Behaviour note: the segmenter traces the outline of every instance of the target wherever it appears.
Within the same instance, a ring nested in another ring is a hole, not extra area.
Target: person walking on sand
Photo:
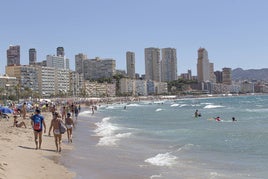
[[[74,113],[75,115],[75,119],[77,120],[79,112],[79,110],[77,106],[75,105]],[[68,116],[67,115],[67,117],[68,117]]]
[[[27,104],[24,102],[22,106],[21,112],[22,110],[23,119],[26,119],[27,109]]]
[[[35,110],[35,114],[31,116],[31,124],[34,131],[34,138],[36,146],[36,150],[39,149],[41,149],[42,139],[42,132],[44,127],[44,133],[46,133],[46,126],[44,118],[40,113],[40,111],[41,110],[37,109]]]
[[[71,118],[71,114],[69,113],[67,113],[67,118],[65,119],[65,123],[67,130],[67,135],[69,144],[71,142],[72,144],[72,133],[73,127],[75,127],[73,119]]]
[[[62,119],[65,119],[66,117],[66,115],[67,111],[66,106],[63,106],[61,110]]]
[[[50,136],[50,133],[53,127],[54,141],[55,139],[56,151],[57,152],[61,152],[61,146],[62,134],[60,132],[60,128],[61,116],[57,113],[59,112],[54,112],[54,115],[52,120],[51,121],[51,122],[48,135]]]

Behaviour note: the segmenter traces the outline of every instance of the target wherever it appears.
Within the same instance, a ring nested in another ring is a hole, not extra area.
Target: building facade
[[[160,56],[160,49],[158,48],[145,48],[145,76],[146,80],[161,81],[161,73]]]
[[[47,55],[46,60],[46,65],[47,67],[51,67],[61,69],[69,69],[69,59],[67,59],[61,56]]]
[[[19,66],[20,64],[20,46],[18,45],[14,46],[9,46],[9,49],[7,51],[7,66],[11,66],[15,65]]]
[[[226,67],[222,69],[222,83],[227,85],[231,85],[232,83],[232,69],[230,68],[226,68]]]
[[[31,48],[30,50],[29,48],[29,65],[33,65],[36,64],[37,60],[37,53],[35,48]]]
[[[208,57],[208,53],[206,49],[204,48],[199,48],[198,51],[197,68],[197,72],[198,82],[208,82],[210,79],[210,73],[211,73],[209,60]]]
[[[116,68],[115,70],[116,65],[116,61],[113,59],[104,59],[97,58],[93,59],[90,59],[84,60],[83,66],[84,70],[84,79],[87,80],[94,80],[102,78],[109,78],[114,77],[112,76],[116,74]]]
[[[126,52],[126,59],[127,75],[128,77],[134,79],[135,77],[135,53],[133,52],[128,52],[130,51]]]
[[[62,47],[57,47],[57,56],[62,57],[66,56],[65,55],[64,48]]]
[[[161,49],[162,54],[161,67],[161,81],[164,82],[168,82],[172,81],[177,80],[177,58],[176,49],[174,48],[165,48]]]
[[[84,70],[84,65],[83,65],[85,60],[87,59],[87,55],[83,54],[84,53],[80,53],[76,55],[75,56],[75,71],[80,74],[83,74],[84,73],[83,68]]]

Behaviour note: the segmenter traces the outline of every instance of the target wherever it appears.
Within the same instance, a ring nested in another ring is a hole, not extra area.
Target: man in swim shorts
[[[72,117],[71,119],[71,114],[69,113],[67,113],[67,118],[65,120],[65,124],[67,128],[67,132],[68,142],[71,142],[72,144],[72,130],[74,126],[74,123]]]
[[[53,127],[53,131],[55,142],[56,148],[56,152],[61,152],[61,146],[62,134],[60,132],[60,127],[61,117],[58,112],[54,112],[53,119],[52,118],[49,130],[49,135],[50,137],[50,133]]]
[[[37,149],[41,149],[42,139],[42,135],[43,127],[44,125],[44,133],[46,133],[46,126],[44,118],[40,113],[40,111],[41,110],[37,109],[35,110],[35,114],[31,116],[31,124],[34,131],[34,135],[36,147],[36,151]]]

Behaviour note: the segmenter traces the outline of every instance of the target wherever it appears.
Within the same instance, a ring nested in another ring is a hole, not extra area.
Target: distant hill
[[[233,70],[232,71],[232,79],[235,80],[263,80],[268,81],[268,68],[258,69],[254,69],[244,70],[241,68],[237,68]]]

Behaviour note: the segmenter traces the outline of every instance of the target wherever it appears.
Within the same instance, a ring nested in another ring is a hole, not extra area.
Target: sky
[[[89,59],[97,57],[104,58],[112,58],[116,60],[116,69],[126,70],[126,52],[131,51],[135,53],[136,59],[136,73],[145,74],[144,49],[149,47],[164,48],[170,47],[177,49],[177,56],[178,74],[186,73],[188,69],[192,69],[192,74],[196,76],[197,50],[201,47],[208,51],[209,62],[214,63],[214,70],[221,70],[225,67],[233,68],[254,69],[268,68],[268,0],[262,0],[11,0],[1,0],[0,13],[0,73],[4,75],[7,62],[6,51],[10,45],[21,45],[21,65],[29,65],[28,49],[33,48],[37,49],[37,61],[45,60],[47,55],[56,55],[56,48],[60,46],[64,47],[66,58],[70,58],[70,68],[74,70],[75,55],[79,53],[86,54]]]

